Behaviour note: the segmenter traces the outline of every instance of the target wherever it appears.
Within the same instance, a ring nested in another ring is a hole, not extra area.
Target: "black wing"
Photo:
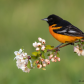
[[[84,37],[84,33],[76,27],[70,24],[69,26],[65,26],[59,29],[54,29],[53,31],[56,33],[64,35],[72,36],[76,36],[80,37],[80,36]]]

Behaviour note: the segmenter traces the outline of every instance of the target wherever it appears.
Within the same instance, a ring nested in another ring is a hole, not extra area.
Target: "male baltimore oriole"
[[[84,38],[84,34],[81,30],[74,26],[69,22],[65,20],[64,20],[60,17],[56,15],[52,14],[53,15],[49,15],[48,18],[41,19],[46,21],[47,21],[47,22],[49,25],[49,29],[50,33],[52,36],[63,44],[64,43],[71,43],[71,44],[75,42],[76,40]]]

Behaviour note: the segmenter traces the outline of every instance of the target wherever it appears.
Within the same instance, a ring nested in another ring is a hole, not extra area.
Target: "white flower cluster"
[[[16,51],[13,53],[17,56],[13,59],[16,59],[16,62],[18,69],[22,69],[23,72],[28,72],[28,74],[30,70],[27,66],[29,60],[31,64],[31,68],[32,66],[32,62],[28,57],[27,53],[24,53],[22,49],[18,50],[20,51]]]
[[[45,49],[45,40],[39,37],[38,40],[39,40],[38,44],[37,42],[33,43],[33,47],[35,47],[37,52],[38,51],[41,49],[43,52]]]
[[[84,56],[84,50],[80,49],[80,47],[78,45],[74,47],[74,53],[75,51],[78,55],[79,57],[80,55]]]
[[[38,40],[39,42],[38,43],[36,42],[33,43],[33,47],[35,47],[37,52],[33,52],[32,54],[34,54],[30,56],[28,54],[27,56],[27,52],[26,54],[21,48],[19,51],[15,51],[14,54],[17,56],[13,59],[16,59],[16,64],[18,68],[18,69],[22,69],[23,72],[28,72],[29,74],[31,68],[32,69],[33,69],[36,63],[37,65],[37,67],[38,69],[43,68],[41,69],[46,70],[45,67],[50,64],[50,61],[55,62],[60,61],[60,58],[56,56],[57,54],[58,53],[54,52],[54,55],[50,53],[50,57],[49,55],[48,58],[45,59],[45,55],[44,55],[47,51],[48,47],[46,46],[45,45],[45,40],[39,37]],[[35,60],[32,66],[32,61],[29,59],[33,58],[32,59],[34,58]],[[48,45],[50,49],[51,47],[52,49],[52,47]],[[35,54],[35,56],[33,55]]]

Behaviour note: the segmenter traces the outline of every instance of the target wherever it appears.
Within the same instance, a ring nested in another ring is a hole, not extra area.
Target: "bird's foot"
[[[74,43],[71,43],[69,44],[74,45]]]
[[[62,43],[54,48],[56,49],[54,50],[60,51],[60,48],[59,47],[64,43]]]

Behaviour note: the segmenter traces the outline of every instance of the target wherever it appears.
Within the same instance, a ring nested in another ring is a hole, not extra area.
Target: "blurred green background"
[[[50,35],[48,28],[48,24],[44,21],[40,20],[44,18],[51,14],[55,14],[61,17],[66,20],[70,21],[73,24],[79,28],[83,31],[84,31],[84,0],[0,0],[0,84],[80,84],[79,80],[83,81],[84,79],[84,58],[83,56],[79,57],[78,55],[73,52],[73,46],[68,46],[61,49],[60,53],[61,61],[56,63],[52,63],[48,66],[45,68],[48,70],[44,71],[41,68],[40,70],[36,68],[30,71],[30,73],[25,73],[21,70],[16,67],[16,61],[14,60],[15,54],[14,56],[14,51],[19,50],[23,45],[25,50],[30,56],[32,51],[33,52],[35,50],[32,45],[33,42],[38,41],[37,38],[40,37],[46,40],[47,45],[51,45],[56,46],[61,43],[57,41]]]

